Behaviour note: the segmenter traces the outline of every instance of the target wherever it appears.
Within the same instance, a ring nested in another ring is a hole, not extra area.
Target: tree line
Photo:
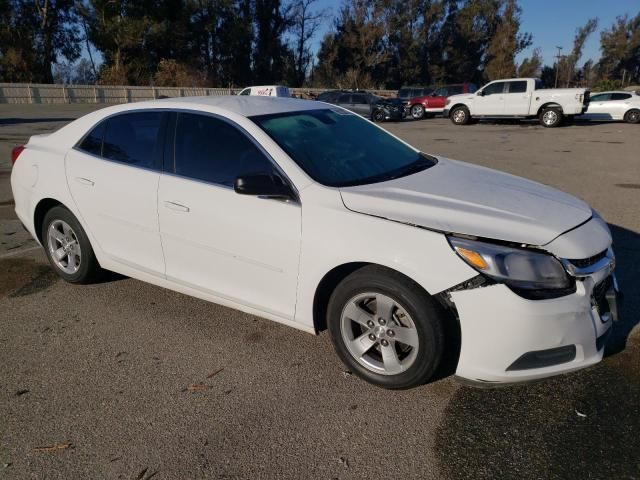
[[[394,88],[410,84],[438,84],[467,81],[480,84],[492,79],[519,76],[539,76],[550,86],[597,86],[611,88],[640,83],[640,15],[619,17],[600,33],[601,60],[581,62],[584,44],[599,26],[595,18],[576,29],[573,45],[551,65],[544,65],[539,48],[534,48],[529,56],[518,63],[518,54],[535,45],[533,36],[521,29],[522,9],[516,0],[345,0],[334,15],[318,6],[317,0],[0,0],[0,81],[43,83],[59,82],[171,86],[234,86],[281,83],[291,86],[313,86],[355,88]],[[320,40],[316,38],[322,28],[327,31]]]

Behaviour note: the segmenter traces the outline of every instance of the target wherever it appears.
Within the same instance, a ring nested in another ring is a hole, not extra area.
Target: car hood
[[[482,167],[439,157],[435,166],[416,174],[385,182],[361,186],[341,188],[341,196],[346,207],[353,211],[436,230],[533,245],[545,245],[563,233],[587,221],[592,215],[592,209],[581,200],[550,187],[512,175]]]

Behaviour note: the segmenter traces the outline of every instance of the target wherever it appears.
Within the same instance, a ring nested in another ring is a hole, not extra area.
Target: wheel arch
[[[635,106],[630,108],[626,111],[625,112],[623,116],[623,119],[626,120],[628,116],[631,112],[639,112],[640,114],[640,107],[635,107]]]
[[[471,115],[471,111],[470,106],[461,102],[460,102],[453,105],[448,109],[449,111],[449,115],[455,109],[459,107],[463,107],[467,109],[470,113]]]
[[[42,244],[43,244],[42,230],[44,218],[48,211],[57,206],[61,206],[69,210],[71,210],[61,202],[53,198],[47,197],[40,200],[36,206],[34,210],[33,221],[34,219],[34,231],[36,235],[37,240]]]
[[[344,263],[333,268],[324,275],[316,287],[313,300],[313,323],[316,334],[327,329],[326,318],[327,309],[330,297],[337,286],[348,276],[354,272],[364,267],[371,266],[379,267],[387,271],[393,275],[400,275],[408,279],[421,289],[424,294],[431,295],[426,289],[415,280],[405,273],[399,270],[380,263],[362,261]]]
[[[559,103],[555,102],[548,102],[542,105],[541,105],[537,111],[536,116],[539,116],[544,109],[552,107],[557,108],[561,111],[559,112],[564,115],[564,113],[562,107]]]

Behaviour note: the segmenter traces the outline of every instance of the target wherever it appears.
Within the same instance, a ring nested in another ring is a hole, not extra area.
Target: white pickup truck
[[[564,118],[581,114],[586,110],[589,99],[589,90],[582,88],[558,89],[545,89],[539,79],[531,78],[515,78],[492,81],[473,94],[464,94],[451,96],[447,100],[443,116],[449,117],[455,125],[465,125],[474,119],[483,118],[538,118],[543,127],[555,127],[561,124]]]

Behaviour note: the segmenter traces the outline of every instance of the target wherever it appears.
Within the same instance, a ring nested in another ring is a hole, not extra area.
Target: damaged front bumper
[[[602,358],[606,341],[617,315],[617,299],[615,277],[607,270],[591,277],[576,279],[576,292],[558,298],[534,300],[523,298],[503,284],[493,284],[480,281],[470,282],[462,288],[451,290],[446,294],[459,319],[461,332],[461,347],[456,376],[462,381],[476,385],[488,386],[532,381],[584,368],[599,362]]]

